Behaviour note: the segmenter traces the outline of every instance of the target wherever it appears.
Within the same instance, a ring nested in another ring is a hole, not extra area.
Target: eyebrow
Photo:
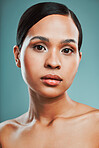
[[[38,40],[49,42],[49,39],[45,37],[41,36],[35,36],[29,40],[32,41],[30,40],[40,39]],[[73,42],[74,43],[78,43],[73,39],[67,39],[62,41],[61,40],[61,44],[65,43],[69,43]]]
[[[41,36],[34,36],[33,39],[32,37],[30,41],[36,39],[37,39],[49,42],[49,39],[45,37]]]
[[[73,39],[68,39],[64,40],[60,43],[69,43],[73,42],[74,43],[78,43]]]

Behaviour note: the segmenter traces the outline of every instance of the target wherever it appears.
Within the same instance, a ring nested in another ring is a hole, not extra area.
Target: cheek
[[[73,61],[72,59],[69,65],[68,64],[69,73],[70,75],[74,75],[77,71],[78,67],[78,62],[75,58]]]
[[[78,59],[79,58],[74,58],[76,57],[72,58],[71,58],[67,60],[65,60],[64,71],[63,69],[64,73],[63,71],[64,75],[64,79],[66,83],[67,87],[69,87],[72,83],[77,72],[79,64]]]
[[[22,59],[22,63],[23,61],[21,68],[23,78],[26,83],[26,84],[30,85],[34,84],[32,83],[35,82],[37,77],[39,76],[37,74],[39,73],[40,75],[40,70],[43,63],[42,61],[41,63],[41,58],[38,57],[40,56],[36,56],[36,55],[31,53],[31,51],[26,52],[28,51],[26,51],[23,58]]]
[[[65,63],[64,65],[65,69],[65,71],[71,75],[77,71],[79,63],[79,58],[75,56],[74,57],[70,57],[66,60],[65,60],[64,64]]]

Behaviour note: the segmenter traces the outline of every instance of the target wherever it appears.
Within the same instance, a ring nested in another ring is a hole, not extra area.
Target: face
[[[20,62],[21,66],[18,66],[18,62],[16,66],[21,67],[22,76],[27,85],[31,88],[32,91],[44,97],[56,97],[61,95],[65,93],[65,91],[69,88],[73,81],[77,71],[81,58],[81,54],[79,54],[78,49],[78,39],[79,33],[73,21],[70,17],[66,16],[58,15],[49,15],[41,20],[33,26],[30,29],[23,43],[20,54],[18,51],[18,47],[16,46],[14,47],[14,51],[15,59],[19,54],[20,59]]]

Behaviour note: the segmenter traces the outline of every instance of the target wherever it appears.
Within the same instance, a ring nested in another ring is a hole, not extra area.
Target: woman
[[[14,46],[14,55],[16,64],[21,70],[23,78],[26,83],[28,87],[29,93],[29,99],[30,99],[28,112],[17,118],[2,123],[0,131],[0,142],[2,148],[68,148],[99,148],[99,110],[89,106],[74,101],[68,96],[67,91],[71,85],[77,72],[78,68],[82,55],[80,51],[81,46],[82,42],[82,31],[81,26],[77,18],[74,13],[65,6],[61,4],[57,3],[49,2],[37,4],[29,8],[22,16],[19,23],[17,33],[17,45]]]

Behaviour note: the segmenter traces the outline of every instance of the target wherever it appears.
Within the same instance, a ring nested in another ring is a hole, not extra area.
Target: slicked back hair
[[[16,41],[19,48],[21,50],[22,45],[25,38],[30,28],[43,18],[49,15],[56,14],[70,16],[72,19],[77,28],[79,33],[78,42],[78,50],[80,51],[81,46],[82,42],[82,30],[81,25],[78,19],[74,13],[74,12],[67,8],[68,7],[64,5],[59,3],[53,2],[42,2],[44,3],[39,3],[32,6],[25,11],[21,17],[18,25],[17,34]]]

